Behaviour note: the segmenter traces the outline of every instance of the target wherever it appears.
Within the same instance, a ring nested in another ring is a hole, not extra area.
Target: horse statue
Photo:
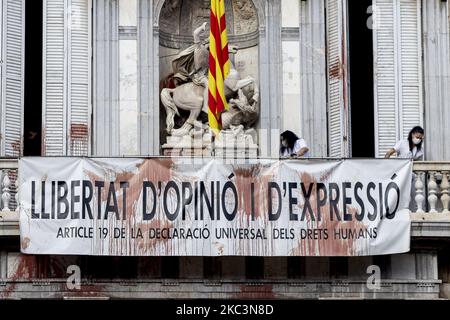
[[[166,130],[169,135],[181,137],[189,134],[201,112],[208,112],[208,63],[209,49],[207,43],[201,43],[199,35],[204,32],[206,23],[194,31],[194,45],[187,48],[179,53],[172,63],[174,71],[174,83],[178,85],[174,88],[166,88],[162,89],[160,96],[167,115],[166,120]],[[259,91],[255,80],[250,76],[242,79],[237,71],[231,63],[230,72],[224,82],[225,86],[225,95],[226,99],[229,104],[229,111],[222,113],[223,129],[227,129],[231,125],[236,123],[246,125],[246,119],[253,124],[258,114]],[[175,115],[180,116],[179,110],[185,110],[190,112],[188,118],[180,128],[175,129],[175,123],[174,119]],[[236,53],[238,49],[234,46],[230,46],[230,53]]]

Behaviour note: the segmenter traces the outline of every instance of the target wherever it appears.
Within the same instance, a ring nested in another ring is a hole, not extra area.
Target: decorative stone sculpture
[[[435,172],[430,171],[432,172],[429,172],[428,193],[428,201],[430,208],[429,213],[435,213],[437,212],[436,208],[436,204],[438,199],[437,194],[437,184],[435,178]]]
[[[440,185],[441,189],[441,198],[443,209],[442,213],[446,214],[450,213],[449,208],[450,197],[449,190],[450,187],[448,178],[449,176],[449,172],[447,171],[443,171],[442,174],[442,181]]]
[[[10,188],[9,188],[11,184],[8,173],[6,170],[2,181],[2,193],[1,198],[3,203],[3,207],[2,211],[10,211],[9,204],[11,196],[10,192]],[[1,177],[1,173],[0,175]]]
[[[425,199],[424,192],[424,185],[423,181],[425,173],[423,172],[417,172],[415,187],[416,191],[415,192],[415,201],[417,205],[417,209],[416,212],[419,213],[424,213],[424,203]]]
[[[192,146],[195,140],[201,138],[203,147],[211,142],[211,136],[207,122],[202,124],[199,117],[203,110],[207,114],[208,81],[207,77],[209,48],[207,42],[201,42],[201,36],[206,30],[205,23],[194,31],[194,44],[180,52],[172,61],[173,77],[171,82],[175,84],[175,88],[164,88],[161,92],[161,101],[166,111],[166,130],[168,134],[167,142],[162,148],[176,148]],[[222,114],[223,132],[221,136],[230,136],[228,131],[232,132],[231,136],[235,137],[236,143],[252,140],[251,146],[255,146],[254,141],[256,134],[248,135],[247,131],[255,126],[259,115],[259,90],[256,82],[250,75],[243,79],[231,63],[229,76],[225,80],[225,96],[230,109]],[[189,116],[179,128],[175,128],[175,116],[180,116],[180,110],[189,111]],[[237,48],[229,45],[230,53],[237,53]],[[232,133],[237,127],[242,129],[239,134]]]

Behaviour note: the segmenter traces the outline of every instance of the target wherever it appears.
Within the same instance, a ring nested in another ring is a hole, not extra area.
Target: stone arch
[[[260,30],[264,28],[265,24],[265,12],[263,3],[263,0],[251,0],[257,11],[258,17],[258,21]],[[158,28],[159,27],[159,23],[161,11],[163,6],[166,1],[167,0],[156,0],[154,6],[153,24],[154,28]]]

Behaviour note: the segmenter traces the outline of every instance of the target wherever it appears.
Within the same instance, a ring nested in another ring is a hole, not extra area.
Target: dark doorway
[[[351,124],[351,141],[352,157],[375,157],[374,109],[373,72],[373,51],[372,16],[372,0],[348,0],[349,33],[350,77]]]
[[[170,279],[178,279],[180,271],[179,268],[180,261],[179,257],[175,256],[163,256],[161,262],[161,277],[165,279],[167,278]]]
[[[247,256],[246,258],[245,256],[245,267],[246,279],[264,279],[264,257]]]
[[[23,150],[24,156],[41,156],[41,150],[42,113],[42,46],[43,4],[42,0],[35,0],[31,1],[25,1],[25,64],[24,109]]]

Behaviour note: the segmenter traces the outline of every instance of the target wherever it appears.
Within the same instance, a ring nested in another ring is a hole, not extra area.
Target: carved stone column
[[[437,212],[436,208],[436,204],[438,199],[437,194],[437,184],[435,178],[435,172],[431,171],[430,173],[429,171],[428,193],[428,201],[430,208],[429,213],[435,213]]]
[[[19,199],[19,183],[18,178],[17,176],[15,183],[15,191],[16,191],[15,195],[16,207],[15,211],[18,212],[19,212],[19,206],[20,208]]]
[[[449,173],[448,171],[443,171],[442,174],[442,181],[440,185],[441,189],[441,199],[443,207],[443,209],[442,213],[450,213],[449,208],[450,197],[449,192],[449,183],[448,179]]]
[[[416,192],[415,197],[415,201],[417,205],[417,209],[416,212],[419,213],[424,213],[424,202],[425,198],[424,193],[424,185],[423,180],[424,176],[424,172],[417,172],[417,176],[415,184]]]
[[[118,0],[97,0],[93,2],[93,65],[93,90],[94,104],[93,108],[94,116],[93,128],[94,136],[93,155],[98,156],[115,156],[119,155],[119,80],[119,54],[118,31]]]
[[[4,175],[2,181],[1,187],[2,193],[1,197],[3,205],[3,209],[2,210],[3,212],[10,211],[9,204],[9,203],[11,196],[10,192],[10,188],[9,188],[11,184],[7,171],[4,171]]]

